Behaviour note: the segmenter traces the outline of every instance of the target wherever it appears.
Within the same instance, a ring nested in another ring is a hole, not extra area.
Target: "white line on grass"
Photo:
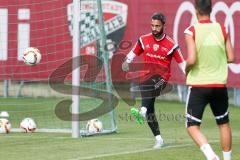
[[[145,152],[155,150],[157,149],[151,148],[146,148],[148,149],[135,150],[131,151],[127,151],[115,153],[102,154],[91,156],[85,157],[81,157],[70,159],[68,160],[87,160],[91,159],[100,158],[112,156],[116,156],[130,154]],[[167,146],[160,149],[158,150],[163,150],[171,148],[178,148],[192,146],[196,144],[192,143],[190,144],[185,144],[177,145]]]
[[[119,140],[129,140],[127,141],[132,140],[138,140],[151,141],[155,141],[155,139],[153,138],[144,138],[138,137],[140,138],[124,137],[111,137],[113,138],[105,137],[90,137],[86,139],[89,140],[114,140],[112,141]],[[193,142],[192,139],[189,138],[179,139],[166,138],[167,141],[170,142]],[[213,139],[210,139],[210,142],[219,142],[219,139],[217,138]]]
[[[15,138],[21,138],[38,139],[68,139],[72,140],[72,137],[68,136],[61,136],[51,137],[47,136],[37,135],[34,133],[22,133],[22,135],[18,135],[14,134],[13,135],[9,134],[8,137]],[[110,137],[112,138],[106,137],[85,137],[81,139],[91,140],[109,140],[107,141],[125,140],[129,141],[130,140],[139,140],[150,141],[154,141],[154,139],[152,138],[143,138],[123,137]],[[178,142],[176,143],[185,142],[192,142],[192,139],[188,138],[180,139],[176,139],[166,138],[168,142]],[[213,139],[211,139],[210,142],[219,142],[219,139],[217,138]],[[233,138],[235,139],[235,140],[240,138],[237,137]],[[32,136],[30,136],[30,135],[34,135]]]

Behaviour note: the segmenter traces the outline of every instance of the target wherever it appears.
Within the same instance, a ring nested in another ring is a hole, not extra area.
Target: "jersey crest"
[[[153,46],[153,50],[156,51],[159,49],[159,45],[158,44],[154,44]]]

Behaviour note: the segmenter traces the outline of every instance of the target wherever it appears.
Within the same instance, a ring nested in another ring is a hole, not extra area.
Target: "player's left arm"
[[[186,61],[184,60],[183,56],[179,47],[177,47],[174,52],[173,55],[174,58],[178,64],[179,68],[181,69],[184,74],[185,74]]]
[[[191,68],[196,62],[196,47],[195,42],[192,36],[188,34],[185,34],[185,38],[187,49],[187,54],[188,54],[186,62],[186,70],[185,68],[186,75],[188,73]]]

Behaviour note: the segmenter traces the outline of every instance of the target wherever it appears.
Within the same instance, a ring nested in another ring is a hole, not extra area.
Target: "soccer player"
[[[152,70],[144,76],[150,78],[142,78],[144,81],[140,83],[140,86],[142,101],[141,107],[139,107],[138,114],[145,118],[146,118],[148,124],[152,132],[156,139],[156,143],[154,148],[158,149],[162,147],[164,143],[160,133],[159,125],[156,117],[154,108],[155,98],[160,95],[161,92],[165,87],[170,76],[170,66],[173,57],[179,65],[182,70],[185,71],[185,62],[182,55],[178,45],[174,43],[170,37],[164,33],[165,24],[166,20],[165,16],[161,13],[154,13],[151,19],[151,28],[152,32],[148,34],[141,36],[138,40],[134,48],[127,54],[126,59],[123,63],[122,66],[123,71],[129,71],[129,63],[131,63],[136,56],[143,55],[145,69]],[[161,73],[161,66],[162,66],[164,73]],[[145,92],[146,88],[150,92]],[[157,68],[154,64],[158,64]],[[159,72],[155,72],[158,70],[159,68]]]
[[[224,160],[231,160],[231,131],[229,123],[228,100],[228,95],[226,86],[228,73],[228,63],[234,62],[234,55],[232,46],[230,41],[230,37],[226,28],[221,24],[212,22],[210,19],[210,14],[212,10],[212,5],[211,0],[195,0],[195,6],[198,23],[195,24],[189,27],[185,30],[185,38],[187,46],[187,50],[188,56],[186,62],[187,85],[189,86],[188,98],[186,104],[186,116],[187,130],[189,134],[194,141],[200,148],[208,160],[219,160],[219,158],[213,150],[204,134],[200,131],[200,127],[204,110],[207,104],[209,104],[214,115],[219,128],[221,143],[221,148],[222,146]]]

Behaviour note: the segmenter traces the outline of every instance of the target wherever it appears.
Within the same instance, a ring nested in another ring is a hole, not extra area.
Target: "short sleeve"
[[[143,53],[144,50],[141,43],[140,38],[139,39],[132,50],[136,55],[141,55],[139,54]]]
[[[184,33],[189,35],[193,37],[194,41],[195,39],[195,30],[193,25],[189,26],[189,27],[185,29]]]

